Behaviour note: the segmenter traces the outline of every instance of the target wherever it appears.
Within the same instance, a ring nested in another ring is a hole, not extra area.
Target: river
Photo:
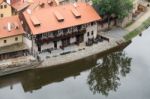
[[[2,77],[0,77],[0,99],[149,99],[150,97],[150,57],[149,59],[150,51],[150,28],[143,32],[142,37],[138,36],[132,40],[132,42],[125,47],[123,46],[101,54],[92,56],[78,61],[56,67],[31,70],[26,71]],[[95,65],[98,59],[100,60],[100,65]]]

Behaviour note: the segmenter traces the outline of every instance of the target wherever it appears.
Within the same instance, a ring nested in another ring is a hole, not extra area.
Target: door
[[[76,38],[78,43],[79,43],[83,42],[84,38],[84,36],[83,35],[80,35],[76,36]]]
[[[70,38],[66,38],[68,39],[63,39],[62,42],[63,47],[69,46],[70,44]]]
[[[41,47],[42,46],[38,45],[38,51],[41,52]]]
[[[57,41],[54,41],[54,48],[57,48]]]

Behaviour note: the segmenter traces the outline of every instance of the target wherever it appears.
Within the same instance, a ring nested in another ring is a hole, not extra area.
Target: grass
[[[133,21],[129,22],[125,27],[130,27],[128,26],[132,25]]]
[[[140,26],[131,32],[124,36],[124,37],[126,41],[133,40],[131,39],[138,35],[144,30],[150,26],[150,18],[149,18],[143,22]]]

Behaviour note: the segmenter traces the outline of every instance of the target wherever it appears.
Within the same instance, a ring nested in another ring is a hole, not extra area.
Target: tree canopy
[[[133,3],[132,1],[134,0],[93,0],[93,2],[94,8],[95,6],[101,16],[105,16],[105,15],[109,17],[110,16],[115,15],[117,18],[122,19],[127,16],[130,11],[131,11],[133,7]]]

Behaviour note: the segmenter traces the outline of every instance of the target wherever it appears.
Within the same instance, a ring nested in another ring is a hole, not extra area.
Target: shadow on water
[[[71,63],[65,64],[51,68],[45,68],[30,70],[18,73],[11,75],[0,77],[0,88],[10,86],[10,89],[13,89],[13,85],[18,84],[16,83],[21,83],[22,86],[24,90],[24,92],[32,92],[33,90],[37,90],[41,88],[46,85],[58,82],[60,82],[69,77],[76,76],[80,75],[81,72],[88,70],[90,70],[90,73],[88,77],[88,82],[90,89],[93,93],[101,93],[105,95],[108,95],[108,92],[111,90],[116,90],[119,83],[119,79],[118,74],[121,73],[124,77],[130,71],[130,67],[131,59],[125,56],[125,54],[122,50],[132,42],[129,42],[127,43],[112,49],[103,53],[91,56],[81,60],[76,61]],[[95,67],[97,59],[99,59],[100,57],[103,61],[101,65]],[[120,52],[115,52],[118,51]]]

